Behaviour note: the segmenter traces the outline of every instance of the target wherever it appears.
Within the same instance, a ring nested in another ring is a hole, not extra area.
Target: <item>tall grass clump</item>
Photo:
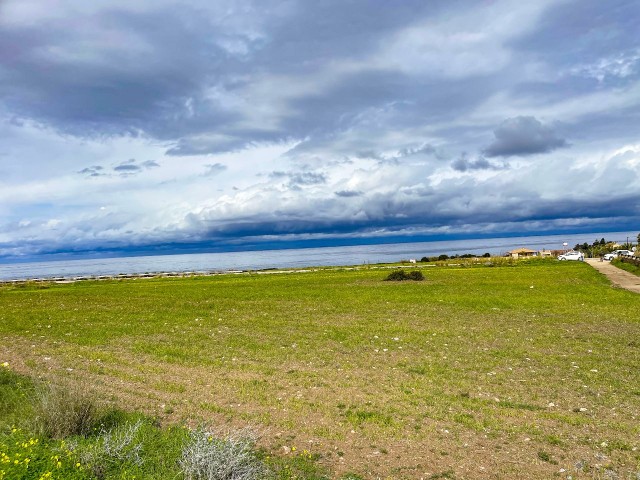
[[[256,455],[256,434],[248,430],[244,430],[219,436],[214,432],[202,427],[191,431],[189,439],[183,450],[179,463],[186,480],[256,480],[265,478],[267,474],[267,468]]]
[[[39,434],[51,438],[63,438],[75,435],[86,435],[90,433],[98,418],[98,407],[96,402],[85,389],[78,386],[40,385],[35,390],[33,430]]]

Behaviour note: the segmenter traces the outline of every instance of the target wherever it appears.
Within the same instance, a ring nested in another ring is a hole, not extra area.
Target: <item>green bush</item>
[[[419,271],[415,271],[407,272],[403,270],[398,270],[390,273],[385,279],[385,281],[424,281],[424,275]]]

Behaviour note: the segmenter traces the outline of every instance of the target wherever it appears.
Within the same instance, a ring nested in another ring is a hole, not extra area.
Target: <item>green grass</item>
[[[611,261],[611,264],[614,265],[619,268],[634,274],[640,276],[640,266],[637,266],[630,263],[624,262],[621,259],[617,258]]]
[[[526,468],[532,478],[549,478],[550,462],[541,462],[537,452],[544,451],[567,470],[582,457],[600,452],[606,445],[627,445],[631,448],[607,450],[609,464],[622,473],[640,471],[637,414],[640,404],[637,367],[640,363],[640,295],[609,287],[608,281],[585,263],[552,261],[493,262],[493,267],[456,260],[457,266],[422,267],[424,282],[384,282],[388,269],[320,269],[310,273],[225,275],[210,277],[88,282],[63,285],[0,286],[0,359],[34,374],[86,380],[118,405],[138,409],[172,423],[195,418],[238,426],[249,425],[268,430],[261,446],[281,459],[283,446],[309,450],[338,475],[354,472],[412,478],[453,471],[458,478],[475,478],[463,470],[466,463],[482,464],[489,447],[495,477],[509,477]]]

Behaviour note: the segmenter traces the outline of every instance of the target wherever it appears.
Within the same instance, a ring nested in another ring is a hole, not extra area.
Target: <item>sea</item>
[[[80,259],[25,263],[0,264],[0,280],[18,280],[96,276],[127,275],[168,272],[218,272],[311,267],[316,266],[341,266],[397,262],[401,260],[418,259],[427,256],[473,254],[503,255],[510,250],[521,247],[537,250],[560,250],[586,242],[590,244],[596,239],[603,238],[623,244],[627,239],[635,241],[639,232],[607,232],[598,233],[475,239],[330,247],[248,251],[240,252],[183,254],[89,259]]]

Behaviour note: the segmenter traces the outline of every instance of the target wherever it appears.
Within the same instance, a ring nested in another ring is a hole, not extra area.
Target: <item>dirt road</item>
[[[600,261],[599,259],[591,258],[586,258],[585,261],[609,278],[613,284],[636,293],[640,293],[640,277],[631,273],[627,272],[612,265],[607,261]]]

